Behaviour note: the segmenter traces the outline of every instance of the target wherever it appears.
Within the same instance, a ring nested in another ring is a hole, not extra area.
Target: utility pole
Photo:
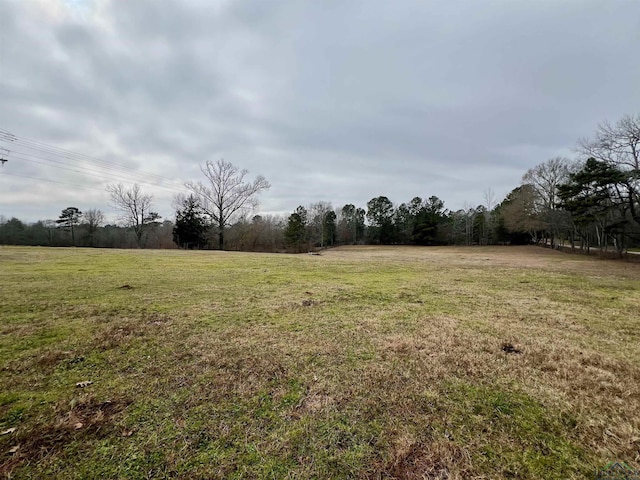
[[[16,136],[5,130],[0,129],[0,141],[10,142],[14,142],[16,140]],[[2,167],[8,160],[9,150],[5,148],[0,147],[0,163]]]

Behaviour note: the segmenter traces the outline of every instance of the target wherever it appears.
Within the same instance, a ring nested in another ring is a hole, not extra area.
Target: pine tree
[[[207,245],[207,232],[208,228],[204,213],[196,197],[191,195],[182,201],[181,209],[176,211],[176,220],[173,232],[173,239],[176,244],[183,248],[194,249],[200,249]]]

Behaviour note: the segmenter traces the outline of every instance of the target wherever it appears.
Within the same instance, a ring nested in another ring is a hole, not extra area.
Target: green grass
[[[575,256],[536,248],[457,248],[361,247],[335,249],[318,256],[204,252],[18,248],[0,247],[0,385],[0,432],[15,427],[16,431],[0,436],[0,474],[12,478],[584,478],[614,459],[636,465],[640,439],[640,358],[639,345],[640,265]],[[504,344],[512,344],[520,353],[503,352]],[[75,387],[81,381],[94,382],[83,388]]]

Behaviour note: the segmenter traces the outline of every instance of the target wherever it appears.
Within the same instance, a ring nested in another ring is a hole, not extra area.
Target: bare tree
[[[87,234],[91,246],[95,246],[95,235],[98,229],[104,222],[105,218],[104,214],[101,210],[97,209],[90,209],[84,212],[84,219],[86,224]]]
[[[476,211],[469,202],[465,201],[463,208],[465,224],[465,241],[466,245],[472,245],[473,242],[474,224],[476,213]]]
[[[485,244],[493,243],[493,239],[489,238],[493,235],[494,229],[494,214],[493,210],[496,202],[495,191],[490,187],[483,192],[486,210],[484,218],[485,222],[485,239],[484,237]]]
[[[43,227],[46,229],[47,237],[48,243],[49,241],[49,246],[55,246],[56,242],[56,225],[57,225],[55,220],[49,219],[42,222]],[[5,222],[0,222],[1,224]]]
[[[555,157],[544,162],[528,170],[522,179],[523,183],[531,184],[538,194],[538,197],[541,202],[538,206],[542,209],[556,209],[559,201],[558,192],[558,186],[566,182],[570,173],[575,169],[571,160],[563,157]]]
[[[579,141],[577,150],[585,159],[591,157],[615,167],[626,174],[626,180],[620,184],[620,194],[616,200],[620,203],[626,205],[634,221],[640,225],[640,174],[640,114],[635,116],[626,115],[614,125],[606,121],[598,125],[595,135],[591,138],[584,138]]]
[[[269,189],[270,185],[264,177],[260,175],[252,182],[243,180],[249,171],[241,169],[222,159],[215,162],[207,161],[201,169],[209,184],[189,182],[184,185],[200,200],[202,207],[217,228],[219,248],[224,249],[224,230],[231,222],[237,216],[251,212],[257,207],[257,195],[263,190]]]
[[[121,213],[120,220],[127,226],[133,228],[136,238],[138,246],[142,247],[142,239],[144,231],[144,226],[148,223],[155,221],[160,218],[158,214],[151,211],[152,201],[152,195],[143,193],[137,183],[128,189],[122,184],[113,184],[106,187],[107,191],[110,195],[113,208],[119,209]]]
[[[311,231],[311,241],[314,243],[320,244],[320,248],[325,246],[326,232],[325,231],[327,215],[333,208],[330,202],[320,201],[319,202],[313,203],[308,208]]]
[[[545,231],[549,234],[551,246],[555,247],[561,231],[567,222],[565,212],[558,208],[559,199],[558,187],[568,181],[571,173],[577,170],[577,163],[563,157],[554,157],[528,170],[522,179],[523,184],[531,185],[535,193],[533,197],[533,207],[538,219],[543,223]]]
[[[634,117],[626,115],[613,126],[607,121],[599,124],[595,134],[592,138],[583,138],[579,140],[577,151],[586,157],[592,157],[618,167],[636,170],[640,170],[640,114]]]
[[[539,243],[539,232],[544,228],[544,224],[540,219],[535,205],[539,202],[537,190],[531,184],[525,183],[511,191],[502,203],[502,216],[505,222],[507,229],[512,232],[527,232],[533,242]]]

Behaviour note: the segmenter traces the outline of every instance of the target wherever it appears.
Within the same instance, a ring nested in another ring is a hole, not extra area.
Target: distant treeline
[[[639,230],[629,219],[625,230],[609,228],[607,223],[577,223],[569,211],[559,208],[539,209],[535,190],[527,184],[514,189],[501,203],[489,210],[485,205],[452,211],[446,209],[443,201],[434,196],[424,200],[418,197],[395,206],[386,196],[376,197],[367,203],[366,209],[349,204],[337,209],[328,202],[317,202],[306,207],[300,206],[288,216],[258,215],[240,218],[225,229],[225,249],[242,251],[301,252],[331,246],[356,244],[423,245],[474,245],[542,243],[552,246],[572,246],[577,249],[598,248],[607,249],[636,246]],[[168,220],[147,222],[142,226],[139,238],[133,226],[97,225],[84,221],[80,215],[75,223],[48,220],[27,224],[16,218],[7,219],[0,217],[0,244],[11,245],[68,246],[114,248],[188,248],[201,249],[218,248],[218,233],[216,227],[210,224],[194,197],[187,197],[190,207],[177,212],[177,222]]]
[[[0,244],[13,245],[80,246],[128,248],[217,248],[248,251],[299,252],[338,245],[357,244],[430,245],[542,244],[555,248],[566,247],[586,251],[595,248],[601,251],[623,253],[629,248],[640,246],[640,115],[624,117],[614,125],[603,122],[592,138],[581,140],[577,148],[581,159],[552,158],[528,170],[522,178],[522,183],[497,204],[490,189],[485,192],[483,204],[452,211],[445,208],[444,201],[435,196],[425,198],[415,197],[405,203],[395,204],[386,196],[374,197],[363,208],[350,203],[335,209],[330,202],[323,201],[303,206],[284,216],[252,215],[258,194],[271,186],[261,175],[253,183],[243,181],[247,172],[223,160],[207,163],[201,169],[208,182],[186,183],[187,194],[176,196],[175,220],[164,220],[152,210],[152,196],[141,191],[139,186],[112,185],[108,187],[112,202],[123,213],[121,225],[104,225],[104,215],[100,210],[90,209],[83,213],[76,207],[65,208],[58,219],[26,224],[18,219],[0,217]]]
[[[323,247],[350,244],[463,245],[505,243],[527,244],[533,239],[527,231],[509,231],[499,210],[488,211],[485,206],[452,212],[446,210],[443,202],[436,197],[423,200],[418,197],[395,207],[387,197],[382,196],[371,200],[366,210],[349,204],[335,210],[329,202],[318,202],[306,207],[300,206],[290,216],[257,215],[238,219],[225,229],[225,249],[253,251],[305,251]],[[177,221],[156,221],[145,223],[141,230],[140,243],[133,227],[113,225],[93,225],[78,218],[76,223],[64,223],[59,220],[46,220],[28,224],[16,218],[6,219],[0,217],[0,244],[9,245],[71,246],[117,248],[217,248],[218,233],[216,228],[208,223],[206,216],[199,208],[197,203],[191,196],[191,212],[187,223],[178,211]]]
[[[9,245],[42,246],[50,246],[63,247],[70,246],[116,248],[138,248],[137,238],[132,228],[115,225],[93,226],[87,223],[79,223],[73,227],[73,236],[70,227],[58,225],[55,220],[46,220],[28,224],[16,218],[7,219],[0,216],[0,244]],[[177,248],[173,241],[172,234],[174,224],[170,220],[161,223],[155,222],[146,226],[144,236],[143,248]]]

